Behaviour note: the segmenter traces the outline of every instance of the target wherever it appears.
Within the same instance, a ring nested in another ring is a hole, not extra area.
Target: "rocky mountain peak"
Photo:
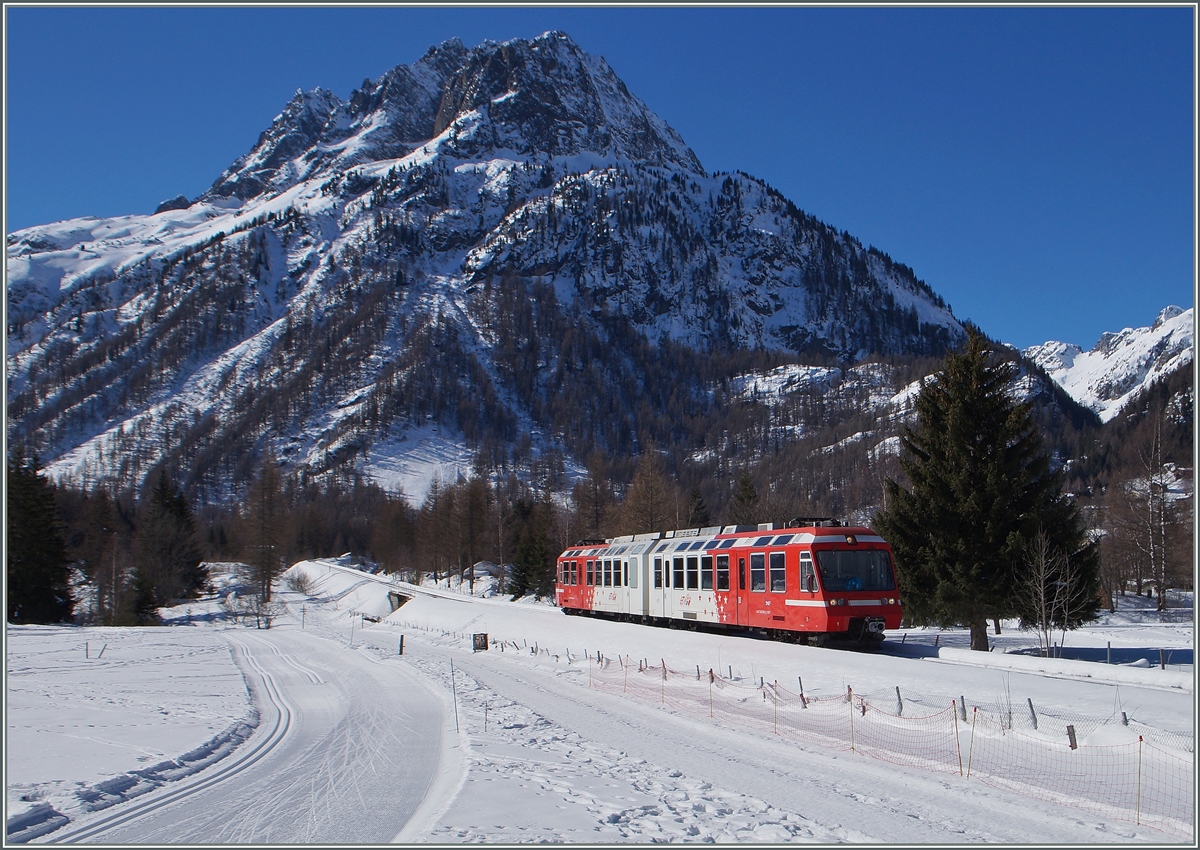
[[[432,48],[414,64],[397,66],[374,81],[368,79],[344,102],[327,90],[298,91],[250,150],[221,175],[203,199],[235,197],[244,201],[269,191],[280,191],[321,171],[343,170],[361,162],[397,158],[451,130],[455,135],[455,153],[473,158],[489,150],[504,149],[523,155],[574,156],[584,152],[703,174],[703,167],[681,137],[631,93],[603,59],[589,56],[566,33],[550,32],[531,40],[516,39],[502,43],[487,41],[469,50],[456,38]]]
[[[1183,308],[1173,305],[1169,305],[1160,312],[1152,326],[1152,329],[1159,329],[1164,323],[1181,315],[1185,312]]]

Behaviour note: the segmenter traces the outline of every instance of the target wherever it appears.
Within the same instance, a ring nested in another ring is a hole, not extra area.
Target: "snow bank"
[[[1194,689],[1194,675],[1180,671],[1148,669],[1139,665],[1109,665],[1094,662],[990,652],[986,653],[950,647],[939,647],[937,658],[948,663],[1012,670],[1071,678],[1089,679],[1118,684],[1129,684],[1178,689],[1191,694]]]

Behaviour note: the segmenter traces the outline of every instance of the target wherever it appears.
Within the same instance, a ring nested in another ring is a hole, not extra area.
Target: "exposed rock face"
[[[192,203],[182,194],[171,199],[162,201],[155,210],[155,214],[171,211],[187,209]]]

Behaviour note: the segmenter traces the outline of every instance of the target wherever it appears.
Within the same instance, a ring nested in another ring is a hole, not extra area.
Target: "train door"
[[[635,596],[637,558],[622,559],[622,613],[629,614],[632,610],[633,600]]]
[[[748,555],[744,552],[737,553],[736,598],[737,624],[743,626],[749,625],[750,599],[748,577]]]
[[[658,551],[647,557],[647,561],[652,575],[652,587],[648,587],[647,591],[650,595],[650,603],[649,612],[652,617],[661,618],[665,616],[666,606],[666,600],[669,571],[666,560],[661,553],[662,546]]]
[[[641,587],[641,605],[639,613],[643,615],[649,615],[651,612],[651,564],[652,558],[648,555],[638,559],[641,568],[639,572]]]

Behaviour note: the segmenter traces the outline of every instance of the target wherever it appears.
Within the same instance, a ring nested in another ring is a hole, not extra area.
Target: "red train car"
[[[902,613],[890,545],[868,527],[845,526],[826,520],[795,522],[778,529],[771,524],[688,529],[583,542],[563,552],[557,560],[556,602],[566,613],[602,616],[663,625],[758,631],[774,638],[822,645],[839,638],[875,647],[883,640],[885,630],[900,628]]]

